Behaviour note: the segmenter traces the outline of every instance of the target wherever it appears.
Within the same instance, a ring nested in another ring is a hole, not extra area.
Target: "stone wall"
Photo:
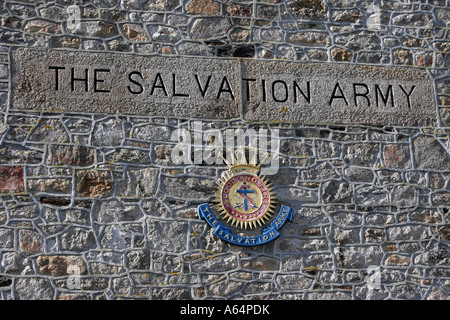
[[[280,0],[226,1],[202,0],[169,0],[15,1],[1,0],[0,8],[0,298],[5,299],[417,299],[449,299],[450,123],[450,88],[449,84],[450,46],[450,2],[443,0],[416,1]],[[359,65],[402,66],[426,71],[432,80],[437,125],[432,127],[312,123],[274,121],[254,123],[240,118],[202,119],[203,129],[279,129],[280,167],[277,174],[269,177],[279,198],[293,208],[293,220],[284,226],[278,239],[259,247],[245,248],[228,244],[214,236],[211,228],[197,217],[197,205],[212,201],[215,181],[226,167],[214,165],[174,163],[171,154],[177,142],[170,139],[177,128],[194,132],[197,118],[135,115],[121,113],[42,111],[38,105],[19,110],[12,102],[11,53],[14,47],[29,47],[67,52],[121,52],[146,56],[231,57],[270,61],[276,60],[305,61]],[[67,7],[74,4],[80,7],[81,25],[72,29]],[[373,282],[374,269],[379,281]]]

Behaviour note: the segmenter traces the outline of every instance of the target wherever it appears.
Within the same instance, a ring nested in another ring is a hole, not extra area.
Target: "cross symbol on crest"
[[[247,185],[245,181],[238,191],[235,191],[239,194],[244,198],[244,210],[247,211],[248,209],[248,202],[253,205],[253,208],[257,208],[258,207],[254,204],[253,199],[248,196],[249,193],[255,193],[255,191],[254,190],[250,190],[250,186]]]

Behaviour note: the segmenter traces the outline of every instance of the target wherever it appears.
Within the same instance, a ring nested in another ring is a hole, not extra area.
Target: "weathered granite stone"
[[[426,13],[404,13],[406,14],[401,14],[395,15],[392,19],[392,23],[393,25],[397,25],[411,27],[432,27],[434,23],[433,24],[433,19],[431,15]]]
[[[42,162],[43,155],[42,157],[43,152],[42,151],[29,148],[25,148],[17,145],[13,146],[7,146],[0,148],[0,164],[23,164],[25,163],[30,164],[37,164]]]
[[[170,127],[161,125],[151,124],[143,124],[145,125],[137,126],[132,130],[131,135],[133,139],[143,140],[150,141],[166,141],[170,140],[173,131]]]
[[[26,255],[32,255],[38,253],[43,252],[43,238],[41,234],[39,232],[31,230],[19,230],[19,244],[21,251],[22,252]]]
[[[301,180],[323,181],[326,180],[331,179],[335,179],[339,178],[339,174],[336,171],[329,163],[325,162],[321,163],[319,163],[315,166],[311,168],[307,169],[304,169],[300,171],[300,176]]]
[[[124,34],[129,40],[134,41],[147,41],[148,39],[147,35],[144,28],[141,25],[137,24],[125,24],[121,26]]]
[[[96,112],[100,112],[149,115],[204,117],[224,119],[238,116],[238,106],[240,101],[239,66],[236,62],[224,60],[214,60],[202,59],[201,65],[196,59],[180,58],[139,57],[135,55],[125,56],[108,53],[64,52],[23,49],[15,49],[13,54],[14,104],[15,108]]]
[[[103,37],[109,37],[114,36],[119,34],[119,32],[116,25],[114,24],[103,21],[82,21],[78,24],[70,25],[67,28],[69,33],[82,35],[86,36]]]
[[[94,220],[100,223],[105,223],[127,221],[135,221],[142,217],[143,214],[137,205],[133,205],[125,204],[117,200],[111,200],[107,201],[97,201],[94,211]]]
[[[49,164],[58,165],[81,166],[88,166],[93,164],[95,159],[94,156],[94,149],[84,146],[50,145],[47,161]]]
[[[192,267],[195,272],[203,272],[208,271],[216,272],[231,271],[237,267],[238,260],[235,254],[229,253],[224,254],[220,254],[204,258],[200,260],[193,263]],[[210,258],[214,257],[214,259]]]
[[[149,31],[153,40],[156,41],[167,43],[168,42],[174,43],[178,42],[181,38],[180,32],[176,29],[171,27],[161,26],[150,26]]]
[[[439,192],[437,193],[432,195],[432,200],[433,204],[437,205],[441,205],[446,206],[450,203],[450,192]]]
[[[200,18],[195,20],[190,29],[190,34],[193,39],[204,39],[221,37],[226,35],[231,28],[231,24],[228,18]]]
[[[61,245],[63,250],[74,251],[83,251],[91,249],[97,247],[94,234],[91,230],[77,227],[71,227],[68,231],[61,235]]]
[[[450,154],[436,139],[431,136],[418,136],[413,143],[413,147],[415,158],[415,164],[418,169],[433,169],[450,170]]]
[[[92,170],[79,170],[76,174],[76,192],[79,197],[104,197],[112,194],[112,187],[111,183],[110,174],[108,171]]]
[[[324,183],[322,187],[322,198],[323,202],[328,203],[352,203],[352,198],[353,192],[352,187],[348,183],[337,180],[332,180]]]
[[[82,257],[78,256],[62,255],[56,255],[52,256],[39,256],[37,259],[37,263],[41,274],[49,275],[54,276],[63,276],[70,275],[70,267],[73,266],[77,267],[80,272],[79,274],[86,274],[87,270],[86,264]]]
[[[186,233],[188,227],[186,223],[181,221],[166,221],[151,219],[147,219],[147,231],[148,245],[150,249],[167,251],[168,252],[182,252],[186,250],[186,243],[185,239]]]
[[[101,248],[106,249],[110,249],[121,250],[133,247],[133,236],[136,234],[142,234],[142,225],[138,224],[126,224],[115,224],[106,226],[101,237],[100,242]]]
[[[361,21],[364,16],[364,15],[361,11],[357,10],[353,10],[349,9],[350,10],[338,11],[334,11],[332,14],[332,20],[336,22],[349,22],[354,23],[361,22]]]
[[[41,278],[31,278],[27,277],[25,278],[18,278],[15,287],[16,291],[17,299],[22,300],[54,300],[55,290],[52,286],[49,279]]]
[[[106,160],[111,163],[129,163],[144,164],[148,164],[151,162],[150,159],[149,152],[147,151],[131,149],[132,148],[117,148],[116,151],[110,154],[106,158]]]
[[[26,23],[24,30],[31,33],[38,32],[42,32],[56,34],[61,34],[61,28],[60,24],[51,21],[40,19],[32,19]]]
[[[66,130],[59,119],[49,119],[40,122],[36,127],[32,133],[29,138],[30,141],[36,141],[58,143],[64,143],[69,142],[69,136]]]
[[[344,49],[338,48],[334,48],[331,53],[333,61],[351,61],[352,55],[353,54],[349,51]]]
[[[253,270],[266,271],[275,271],[279,270],[280,265],[279,260],[268,257],[260,256],[243,262],[243,267],[246,268]]]
[[[368,50],[381,50],[381,41],[377,34],[373,32],[366,31],[362,31],[357,33],[353,32],[345,33],[340,34],[335,37],[335,44],[340,46],[344,46],[349,49],[357,51]]]
[[[397,49],[395,50],[394,51],[394,63],[398,65],[412,65],[413,63],[413,56],[411,51],[407,49]]]
[[[35,218],[39,215],[40,211],[38,205],[32,205],[20,205],[12,207],[9,210],[9,216],[12,218],[27,219],[31,219]]]
[[[37,179],[28,179],[27,184],[27,190],[31,193],[38,193],[42,192],[55,193],[69,193],[72,185],[72,178],[39,178]]]
[[[419,192],[417,188],[412,186],[399,186],[394,189],[393,194],[393,204],[401,207],[414,206],[418,204],[418,196]]]
[[[412,166],[410,155],[410,150],[409,145],[395,144],[385,145],[383,148],[383,152],[384,166],[392,168],[411,168]]]
[[[130,251],[127,255],[127,267],[130,269],[146,270],[150,269],[151,264],[150,251],[148,250],[132,250],[134,251]]]
[[[191,199],[209,199],[214,194],[210,192],[218,187],[214,181],[215,180],[189,177],[163,177],[162,182],[167,195],[178,198]]]
[[[235,4],[229,4],[231,5],[227,5],[226,10],[231,16],[242,16],[247,17],[252,15],[252,7],[250,6]]]
[[[383,242],[385,238],[385,234],[384,230],[380,229],[372,228],[367,228],[364,232],[364,238],[365,242],[370,243],[379,243]]]
[[[1,64],[0,67],[0,79],[7,79],[9,75],[9,70],[8,65],[4,64]]]
[[[350,165],[369,167],[373,167],[376,161],[378,153],[378,144],[370,143],[352,143],[344,145],[344,160]]]
[[[341,264],[343,268],[366,268],[372,265],[379,265],[383,257],[383,253],[381,249],[377,246],[352,246],[343,248]]]
[[[179,0],[150,0],[145,4],[144,9],[159,11],[170,11],[174,9],[175,7],[179,5]]]
[[[251,80],[243,81],[243,97],[244,119],[251,121],[271,121],[275,120],[298,121],[305,123],[337,123],[348,124],[352,123],[392,125],[430,125],[436,123],[436,118],[432,95],[433,90],[427,74],[421,71],[407,68],[363,67],[353,65],[331,64],[275,62],[255,61],[246,61],[242,65],[242,78]]]
[[[186,5],[185,7],[188,14],[194,14],[211,15],[215,15],[219,13],[220,7],[220,3],[209,0],[190,0]]]
[[[81,39],[77,37],[69,36],[60,36],[62,37],[53,38],[51,39],[51,43],[54,48],[66,48],[77,49],[80,47]]]
[[[149,168],[141,169],[131,168],[126,171],[126,175],[125,182],[121,184],[119,188],[118,193],[120,197],[131,197],[135,198],[150,197],[154,196],[156,194],[159,172],[159,170],[154,168]]]
[[[317,140],[315,144],[315,148],[319,159],[334,158],[338,157],[339,156],[342,149],[342,145],[339,143],[331,141],[325,141]]]
[[[184,41],[179,43],[178,48],[178,52],[181,54],[189,56],[211,56],[210,48],[202,43],[196,42],[188,42]]]
[[[23,167],[19,166],[9,166],[7,167],[0,167],[0,193],[11,193],[20,192],[24,191],[24,178]]]
[[[89,225],[90,221],[90,211],[89,211],[85,209],[80,209],[76,208],[78,209],[64,209],[59,211],[63,214],[63,220],[68,223],[73,223],[83,225]]]
[[[244,283],[242,282],[229,279],[224,279],[224,280],[211,284],[207,289],[207,293],[211,295],[212,296],[217,296],[223,293],[227,294],[228,295],[232,295],[236,293],[241,290],[244,285]]]
[[[407,266],[411,264],[411,260],[410,258],[398,255],[392,255],[387,258],[385,262],[387,266],[388,265]]]
[[[350,181],[355,182],[365,182],[369,183],[373,181],[374,177],[374,175],[372,171],[367,169],[352,167],[348,167],[350,168],[345,169],[344,173],[345,175]]]
[[[99,146],[111,146],[120,145],[124,136],[123,129],[123,125],[121,119],[110,118],[105,120],[101,121],[96,125],[94,129],[93,140],[93,144]]]
[[[295,18],[300,19],[321,19],[326,18],[328,9],[324,1],[318,0],[295,0],[288,3],[288,7],[290,11],[294,16]]]
[[[313,279],[304,275],[298,274],[288,274],[284,275],[278,275],[276,279],[276,281],[282,289],[293,289],[297,290],[302,289],[307,289],[312,285],[313,281]]]
[[[289,37],[289,42],[296,44],[302,45],[317,46],[327,46],[330,44],[331,40],[330,36],[326,33],[318,32],[305,32],[301,33],[297,33],[293,34]]]
[[[12,248],[13,246],[14,237],[13,230],[11,229],[4,228],[0,228],[0,244],[2,248]]]
[[[288,139],[290,140],[282,140],[280,148],[280,152],[285,155],[299,157],[307,157],[312,155],[313,151],[312,146],[309,145],[299,140],[292,140]]]
[[[277,196],[285,201],[288,201],[304,203],[316,203],[318,200],[318,193],[317,191],[309,190],[298,188],[277,188],[276,191]]]

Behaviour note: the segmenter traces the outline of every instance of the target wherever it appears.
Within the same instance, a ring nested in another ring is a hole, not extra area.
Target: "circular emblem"
[[[254,166],[248,165],[240,165],[239,168],[234,168],[222,177],[224,178],[219,181],[219,188],[216,196],[216,200],[219,204],[220,214],[232,224],[242,228],[251,228],[263,225],[272,212],[274,198],[269,185],[265,179],[257,175],[257,170]]]
[[[227,163],[229,169],[223,172],[217,182],[218,186],[217,190],[215,194],[216,210],[211,209],[207,203],[198,206],[198,218],[206,221],[214,230],[214,234],[223,240],[235,245],[248,246],[261,245],[277,238],[280,234],[279,229],[284,225],[287,220],[292,221],[293,214],[291,208],[280,204],[280,209],[278,214],[274,218],[272,215],[275,208],[275,196],[271,187],[267,180],[259,175],[259,169],[262,164],[256,165],[254,157],[248,164],[244,156],[239,162],[234,156],[231,164]],[[239,228],[252,229],[256,229],[246,231],[238,230]],[[225,223],[220,222],[223,219],[227,219]],[[217,211],[220,217],[215,216]],[[268,225],[263,225],[269,221]]]

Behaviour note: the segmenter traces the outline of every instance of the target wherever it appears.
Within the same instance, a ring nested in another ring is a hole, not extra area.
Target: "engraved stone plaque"
[[[23,48],[15,48],[12,53],[13,65],[13,109],[58,110],[72,112],[115,113],[157,116],[173,116],[223,119],[239,117],[240,102],[239,79],[239,66],[235,61],[212,59],[149,57],[126,54],[77,52],[36,50]]]
[[[106,113],[117,113],[141,115],[220,119],[240,118],[244,120],[265,122],[278,121],[318,124],[356,124],[386,126],[432,126],[436,124],[437,118],[433,86],[427,70],[409,67],[395,67],[365,66],[335,63],[319,63],[207,58],[153,57],[114,53],[101,53],[50,51],[22,48],[13,48],[12,56],[13,109],[54,110],[73,112]]]

